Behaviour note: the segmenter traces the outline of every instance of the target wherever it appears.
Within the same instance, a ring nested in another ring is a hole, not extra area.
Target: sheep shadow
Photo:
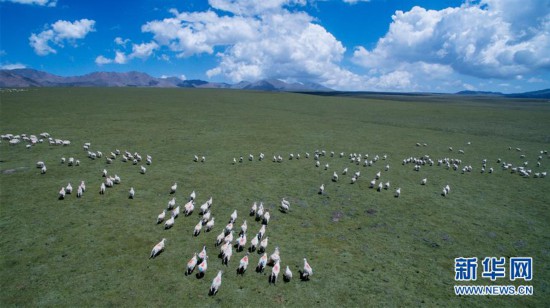
[[[309,275],[305,275],[305,273],[301,270],[299,270],[299,274],[301,282],[302,281],[309,281]]]
[[[204,272],[197,272],[195,276],[197,279],[201,279],[205,276]]]

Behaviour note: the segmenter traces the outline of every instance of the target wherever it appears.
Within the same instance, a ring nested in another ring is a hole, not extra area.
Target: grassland
[[[527,160],[533,172],[550,171],[548,155],[543,155],[540,168],[535,165],[540,150],[550,150],[550,105],[547,101],[497,100],[446,97],[384,98],[325,97],[300,94],[214,90],[79,88],[55,89],[40,88],[18,93],[0,93],[0,132],[17,134],[49,132],[53,137],[71,140],[72,145],[64,147],[39,144],[27,150],[24,145],[10,146],[4,140],[0,145],[0,306],[308,306],[546,306],[550,297],[550,179],[524,178],[501,169],[496,158],[518,165]],[[228,267],[222,265],[213,242],[234,209],[238,209],[237,229],[246,217],[249,227],[249,240],[261,226],[246,214],[254,201],[263,201],[273,216],[266,233],[269,237],[268,255],[279,245],[283,268],[289,265],[296,278],[306,256],[314,271],[311,281],[268,284],[269,267],[262,275],[253,271],[259,256],[253,252],[248,270],[242,278],[234,272],[243,253],[235,253]],[[469,283],[454,282],[454,258],[461,257],[534,257],[534,274],[532,282],[482,279],[478,268],[478,281]],[[217,221],[213,231],[193,238],[192,231],[199,218],[197,211],[189,217],[179,217],[172,229],[165,230],[154,222],[171,197],[169,188],[178,181],[177,202],[181,205],[193,189],[197,192],[198,205],[213,196],[212,212]],[[455,297],[454,284],[533,285],[535,296]],[[93,149],[108,153],[117,149],[151,155],[154,161],[143,176],[138,167],[118,160],[108,166],[104,159],[89,160],[81,146],[90,141]],[[416,173],[411,165],[400,165],[403,158],[425,156],[435,159],[454,156],[475,169],[470,174],[427,165]],[[205,279],[184,275],[186,261],[205,244],[211,258]],[[321,157],[321,164],[330,163],[329,171],[314,167],[314,159],[304,159],[304,153],[318,150],[345,152],[347,158]],[[347,153],[389,155],[369,168],[349,163]],[[121,177],[123,181],[101,197],[98,193],[103,168]],[[58,190],[70,181],[75,188],[82,179],[88,188],[81,200],[72,195],[57,201]],[[368,188],[370,179],[388,163],[391,170],[382,173],[382,180],[391,182],[391,190],[378,192]],[[349,174],[336,183],[330,181],[333,171],[340,173],[346,167],[363,175],[351,186]],[[217,296],[208,297],[209,285],[219,269],[224,270],[223,283]],[[152,247],[163,237],[167,238],[167,249],[157,258],[148,260]],[[291,212],[285,215],[277,210],[283,196],[291,202]],[[81,166],[71,167],[58,163],[61,157],[81,159]],[[480,174],[481,160],[485,158],[495,174]],[[265,153],[266,161],[247,161],[247,155]],[[34,164],[44,160],[49,170],[43,176]],[[453,188],[447,199],[439,194],[446,183]],[[136,198],[130,201],[126,194],[131,185],[136,189]],[[191,158],[196,154],[207,157],[205,163],[194,163]],[[271,156],[280,154],[285,160],[281,163],[271,163]],[[288,153],[301,153],[303,159],[287,160]],[[245,156],[243,164],[231,165],[233,157]],[[316,194],[321,182],[327,187],[324,195]],[[401,198],[392,196],[395,187],[401,187]],[[428,177],[428,185],[420,186],[420,179]]]

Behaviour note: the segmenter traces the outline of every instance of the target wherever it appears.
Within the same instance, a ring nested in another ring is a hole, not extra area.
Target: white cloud
[[[5,63],[7,64],[2,64],[0,65],[0,69],[6,70],[21,69],[27,68],[26,67],[26,65],[19,63]]]
[[[360,2],[370,2],[370,0],[343,0],[343,2],[350,4],[356,4]]]
[[[153,52],[153,51],[159,48],[158,44],[154,42],[149,42],[151,43],[133,44],[132,48],[132,52],[129,57],[130,58],[143,58],[141,59],[148,58]]]
[[[550,6],[542,1],[512,1],[481,0],[479,4],[466,3],[460,7],[440,10],[427,10],[417,6],[407,12],[397,11],[386,35],[380,39],[371,51],[360,46],[355,49],[352,60],[358,65],[370,70],[370,76],[375,77],[382,81],[382,76],[404,69],[414,75],[414,80],[425,80],[429,78],[441,81],[448,81],[460,75],[482,78],[498,78],[507,79],[532,73],[538,70],[550,70]],[[395,81],[396,88],[403,86],[403,82],[389,78],[387,82]],[[436,69],[439,78],[434,78],[432,69]]]
[[[50,43],[62,48],[64,47],[64,43],[69,43],[74,46],[76,46],[76,40],[82,39],[90,32],[96,31],[94,30],[95,20],[81,19],[73,22],[60,20],[49,26],[47,26],[45,30],[37,34],[33,33],[29,38],[29,42],[36,54],[43,56],[52,53],[56,54],[57,50],[51,47]]]
[[[114,63],[120,64],[124,64],[127,63],[128,59],[126,56],[123,52],[117,51],[115,54]]]
[[[107,58],[101,55],[97,57],[96,56],[95,62],[96,64],[101,66],[102,65],[109,64],[113,62],[113,60]]]
[[[1,2],[10,2],[22,4],[33,5],[42,6],[55,7],[57,3],[57,0],[2,0]]]
[[[116,37],[114,40],[114,42],[118,45],[124,46],[131,41],[129,40],[131,39],[123,39],[120,37]]]

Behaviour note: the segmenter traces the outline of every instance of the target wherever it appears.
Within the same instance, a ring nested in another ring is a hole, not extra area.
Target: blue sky
[[[0,66],[6,69],[28,67],[64,76],[81,75],[96,71],[142,71],[156,77],[168,76],[226,82],[253,81],[265,78],[276,78],[288,81],[313,81],[340,90],[456,92],[462,90],[498,91],[508,93],[529,91],[550,88],[550,0],[478,0],[474,1],[432,0],[419,1],[379,0],[362,1],[356,0],[226,0],[192,1],[188,0],[82,1],[47,0],[0,0]]]

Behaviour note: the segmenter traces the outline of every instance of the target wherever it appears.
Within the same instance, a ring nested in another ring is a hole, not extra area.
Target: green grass
[[[38,134],[44,131],[73,143],[65,148],[41,143],[28,150],[24,145],[10,146],[4,140],[0,145],[0,250],[0,306],[276,306],[282,304],[288,306],[545,306],[550,296],[550,179],[523,178],[501,170],[495,159],[500,158],[515,165],[527,160],[533,172],[550,171],[548,155],[544,155],[541,167],[535,166],[539,151],[550,148],[550,105],[544,101],[499,100],[419,97],[403,99],[328,97],[297,94],[215,90],[81,88],[51,89],[40,88],[18,93],[0,93],[0,133]],[[246,214],[254,201],[263,201],[273,216],[266,233],[269,238],[268,255],[279,245],[283,269],[289,264],[296,278],[289,283],[268,284],[269,267],[263,275],[253,272],[259,256],[253,252],[248,270],[242,278],[235,271],[244,252],[235,253],[228,267],[222,265],[213,243],[234,209],[239,211],[236,228],[247,218],[249,240],[261,226]],[[453,290],[454,280],[454,257],[531,256],[534,260],[533,282],[510,281],[508,276],[493,283],[481,277],[481,263],[475,284],[534,285],[534,296],[456,297]],[[197,192],[197,207],[213,195],[212,213],[217,220],[213,232],[191,236],[200,215],[178,218],[170,231],[155,223],[156,217],[168,204],[170,185],[178,181],[177,202],[181,205],[193,189]],[[116,149],[152,155],[153,163],[142,176],[138,166],[118,160],[108,166],[104,159],[89,160],[81,147],[86,141],[105,154]],[[434,159],[454,156],[475,169],[468,174],[426,166],[416,173],[411,165],[401,166],[403,158],[428,154]],[[210,255],[209,269],[204,279],[184,275],[186,261],[205,244]],[[389,155],[369,168],[348,163],[347,153]],[[314,153],[315,149],[346,153],[346,158],[321,157],[322,165],[330,163],[329,171],[314,167],[314,158],[304,159],[304,152]],[[85,179],[88,189],[81,200],[72,195],[57,201],[57,192],[70,181],[75,189],[80,181]],[[102,196],[98,193],[103,168],[122,177],[122,182]],[[378,193],[368,187],[370,181],[388,163],[391,170],[382,173],[382,179],[391,181],[392,189]],[[209,285],[219,269],[224,270],[222,286],[215,297],[208,297]],[[296,279],[306,256],[315,273],[307,283]],[[166,250],[154,260],[147,259],[153,246],[163,237],[167,238]],[[283,196],[291,202],[291,212],[285,215],[276,210]],[[58,163],[61,157],[81,159],[81,166],[71,167]],[[481,160],[487,158],[495,174],[480,174]],[[336,183],[330,181],[333,171],[340,173],[347,166],[350,172]],[[248,162],[247,155],[265,153],[267,160]],[[49,171],[42,176],[34,164],[42,159]],[[440,195],[441,188],[450,183],[452,191],[446,199]],[[350,185],[351,174],[359,169],[362,175],[356,184]],[[137,191],[135,200],[126,199],[130,185]],[[193,163],[194,154],[206,156],[206,163]],[[303,159],[288,161],[288,153],[301,153]],[[270,162],[273,154],[286,158],[283,163]],[[232,166],[232,159],[243,155],[246,161]],[[326,195],[316,194],[321,182],[326,185]],[[401,187],[401,198],[393,198],[394,188]],[[419,184],[423,177],[429,178],[426,187]],[[507,148],[523,148],[521,153]],[[417,148],[416,142],[429,144]]]

